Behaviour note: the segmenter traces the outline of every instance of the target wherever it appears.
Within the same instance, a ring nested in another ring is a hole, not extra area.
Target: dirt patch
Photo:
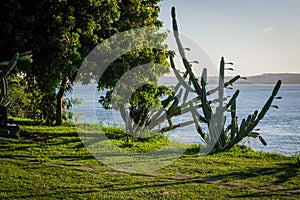
[[[267,193],[271,191],[269,190],[263,189],[251,188],[251,191],[258,193]]]
[[[271,189],[278,188],[276,186],[272,185],[264,185],[266,186],[261,186],[257,188],[259,189]]]
[[[179,176],[173,176],[169,178],[165,178],[160,180],[160,181],[165,182],[177,182],[187,180],[191,180],[196,178],[192,176],[181,176],[177,175]]]
[[[147,174],[147,175],[154,176],[165,176],[165,174],[161,172],[150,172],[148,173]]]
[[[241,187],[237,185],[231,184],[222,184],[221,187],[229,189],[240,189]]]
[[[45,142],[49,139],[48,138],[42,137],[22,137],[22,140],[28,141],[32,142],[30,141],[35,142]]]
[[[222,182],[222,180],[210,177],[205,177],[207,178],[201,178],[200,181],[206,183],[218,183]]]
[[[82,163],[70,162],[69,161],[68,165],[73,166],[84,166],[86,165]]]
[[[196,177],[190,176],[172,176],[171,179],[180,180],[186,180],[193,179]]]
[[[106,174],[115,175],[119,175],[126,174],[124,172],[114,171],[107,171],[103,173]]]
[[[165,182],[175,182],[176,180],[175,179],[171,179],[165,178],[166,179],[161,179],[158,181]]]
[[[263,192],[267,193],[271,191],[272,189],[276,189],[276,186],[270,185],[264,185],[266,186],[261,186],[256,188],[252,188],[250,189],[254,192],[258,192],[259,194],[259,192],[263,193]]]
[[[290,196],[299,196],[300,194],[300,189],[294,189],[296,190],[291,190],[287,192],[284,192],[283,195]]]
[[[149,178],[150,179],[155,177],[151,176],[146,176],[142,175],[139,175],[135,176],[135,177],[143,179],[145,178]]]
[[[178,192],[166,191],[161,194],[165,195],[176,195],[181,193]]]
[[[101,166],[97,166],[95,167],[84,167],[81,169],[88,171],[94,171],[101,170],[106,167]]]

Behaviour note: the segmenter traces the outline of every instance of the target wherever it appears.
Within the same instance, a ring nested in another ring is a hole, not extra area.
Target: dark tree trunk
[[[57,98],[56,113],[56,125],[60,126],[61,124],[62,126],[62,116],[64,108],[63,101],[63,97],[67,87],[68,78],[65,75],[62,81],[61,80],[60,88],[58,92]]]

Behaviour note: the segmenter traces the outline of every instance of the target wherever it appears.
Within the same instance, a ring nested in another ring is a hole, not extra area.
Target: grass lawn
[[[264,153],[256,153],[250,150],[242,151],[236,149],[229,152],[199,157],[192,147],[173,163],[157,171],[146,173],[122,172],[104,165],[92,156],[83,145],[78,135],[76,128],[72,126],[56,127],[47,127],[35,125],[28,121],[21,121],[20,139],[14,139],[0,138],[0,199],[222,199],[233,198],[240,199],[244,198],[255,199],[300,199],[300,162],[299,157],[289,157],[276,154]],[[149,145],[140,144],[136,141],[132,141],[133,145],[125,148],[136,148],[137,143],[144,150],[154,141],[145,141]],[[153,142],[158,146],[165,143],[165,139],[157,138],[162,142]]]

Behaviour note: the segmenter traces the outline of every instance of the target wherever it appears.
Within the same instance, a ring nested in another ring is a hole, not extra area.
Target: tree
[[[44,0],[39,1],[27,0],[12,0],[1,2],[0,11],[0,59],[5,60],[11,56],[14,52],[28,50],[32,50],[33,56],[33,64],[18,67],[19,72],[25,73],[25,77],[32,92],[39,91],[39,98],[35,100],[41,111],[42,118],[46,121],[47,124],[51,124],[55,121],[58,126],[62,123],[63,104],[62,101],[65,91],[72,88],[72,85],[79,67],[86,55],[100,42],[114,34],[134,28],[148,26],[161,26],[161,22],[157,19],[159,11],[158,5],[159,0],[132,0],[126,1],[112,0],[108,1],[100,0],[79,1],[55,0],[50,1]],[[152,50],[145,50],[144,55],[140,54],[140,57],[156,58],[161,62],[165,62],[165,52],[155,52]],[[132,58],[128,55],[114,63],[121,68],[125,68],[121,74],[132,67],[134,63],[125,61]],[[111,87],[120,74],[115,77],[107,76]],[[108,86],[99,82],[100,88]]]
[[[35,89],[36,85],[40,91],[41,98],[39,104],[41,108],[43,117],[47,124],[52,124],[55,120],[57,125],[62,124],[62,112],[63,108],[62,99],[66,90],[70,87],[82,60],[88,53],[102,38],[106,38],[110,36],[110,32],[111,24],[119,18],[120,13],[118,7],[118,1],[98,1],[94,0],[86,1],[69,1],[59,0],[47,1],[20,0],[16,1],[5,1],[1,2],[0,14],[1,18],[0,27],[2,31],[1,33],[0,46],[1,58],[9,57],[13,52],[20,51],[24,49],[28,49],[32,50],[34,62],[29,66],[20,67],[19,70],[25,73],[30,86]]]
[[[98,81],[98,86],[99,90],[107,89],[108,91],[105,96],[100,97],[100,102],[104,107],[108,109],[112,107],[119,110],[124,121],[127,122],[127,134],[133,134],[139,130],[139,126],[145,124],[146,115],[149,115],[149,109],[159,105],[161,96],[171,92],[167,87],[157,85],[157,78],[169,71],[167,59],[168,55],[167,47],[162,44],[166,37],[166,33],[157,33],[158,28],[162,27],[162,22],[158,20],[159,10],[158,4],[160,0],[138,1],[130,0],[132,1],[122,1],[119,5],[121,14],[120,19],[116,21],[113,25],[115,32],[120,33],[127,30],[133,30],[132,35],[124,36],[124,41],[118,41],[120,45],[114,45],[125,48],[133,43],[140,48],[136,50],[131,50],[115,60],[109,66],[100,77],[95,76]],[[122,87],[116,89],[116,84],[128,71],[131,71],[131,76],[134,77],[125,84],[119,85],[117,87]],[[146,64],[146,70],[140,68],[134,73],[133,69]],[[126,94],[121,94],[115,91],[126,91]],[[133,94],[127,98],[123,98],[128,94]],[[147,84],[138,85],[143,82],[147,82]],[[118,100],[112,103],[112,98]],[[143,27],[150,28],[144,30]]]

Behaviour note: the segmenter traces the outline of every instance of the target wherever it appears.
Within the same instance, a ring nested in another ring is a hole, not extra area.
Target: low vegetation
[[[60,127],[52,127],[35,124],[34,121],[17,119],[21,127],[19,139],[0,138],[1,163],[0,172],[0,199],[133,199],[223,199],[227,198],[296,199],[300,196],[300,182],[299,157],[289,157],[277,154],[254,152],[250,149],[241,149],[236,147],[227,152],[200,157],[198,153],[198,147],[193,145],[178,159],[170,165],[155,172],[143,173],[126,172],[118,171],[102,164],[89,153],[80,140],[75,126],[71,124]],[[126,146],[125,148],[135,148],[141,144],[146,152],[147,142],[152,149],[155,144],[157,148],[168,140],[159,137],[150,139],[141,143],[137,141],[131,141],[132,147]],[[124,141],[122,137],[118,139],[118,129],[110,127],[107,131],[111,136],[117,135],[113,140]]]

